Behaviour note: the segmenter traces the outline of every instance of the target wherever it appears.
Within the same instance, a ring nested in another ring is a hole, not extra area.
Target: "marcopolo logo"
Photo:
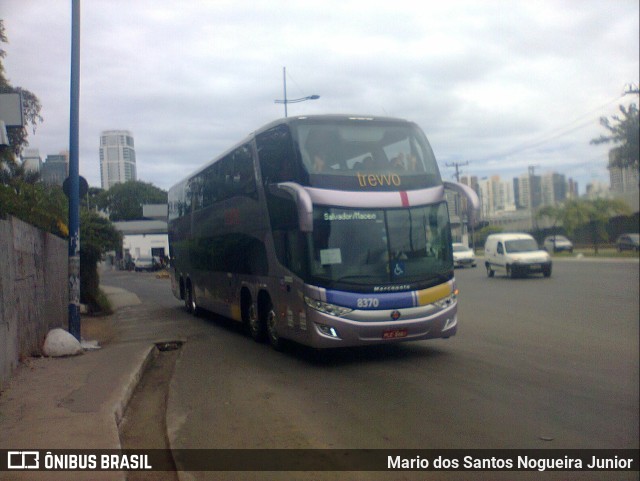
[[[8,451],[7,456],[7,468],[12,470],[39,469],[39,451]]]

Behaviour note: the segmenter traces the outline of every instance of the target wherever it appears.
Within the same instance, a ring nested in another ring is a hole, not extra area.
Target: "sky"
[[[273,101],[284,98],[283,67],[286,71],[287,98],[294,99],[316,94],[321,98],[288,105],[288,116],[334,113],[400,117],[416,122],[426,133],[438,161],[443,179],[454,180],[456,163],[461,175],[513,177],[525,173],[530,165],[537,174],[559,172],[578,181],[581,193],[589,182],[608,182],[607,155],[610,145],[590,145],[590,140],[606,133],[598,118],[615,116],[620,105],[638,104],[638,95],[623,95],[628,84],[639,84],[639,2],[635,0],[506,0],[502,1],[360,0],[287,1],[283,0],[84,0],[81,4],[80,117],[80,173],[93,186],[100,186],[99,141],[102,130],[128,130],[134,135],[138,179],[166,189],[263,125],[284,115],[284,106]],[[41,100],[43,121],[29,136],[30,148],[38,148],[42,157],[69,149],[71,0],[0,0],[0,13],[9,43],[5,45],[4,72],[11,84],[31,91]]]

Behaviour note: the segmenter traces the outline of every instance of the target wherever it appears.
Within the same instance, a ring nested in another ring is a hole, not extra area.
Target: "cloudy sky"
[[[98,147],[101,130],[126,129],[134,134],[139,179],[164,189],[262,125],[284,115],[284,107],[273,102],[283,98],[283,66],[287,73],[287,96],[291,99],[318,93],[321,99],[289,105],[289,116],[325,113],[352,113],[401,117],[418,122],[429,138],[445,179],[453,179],[454,170],[446,164],[463,163],[462,174],[516,176],[535,165],[537,173],[557,171],[577,180],[583,193],[586,183],[599,180],[608,183],[607,146],[590,146],[589,141],[605,132],[597,119],[615,114],[620,104],[638,103],[638,95],[623,95],[626,84],[639,82],[639,5],[637,0],[507,0],[503,1],[361,0],[286,1],[202,0],[84,0],[81,6],[80,172],[92,186],[100,186]],[[44,121],[30,137],[30,148],[38,148],[42,157],[68,149],[71,15],[71,0],[1,0],[0,12],[9,42],[4,64],[9,83],[32,91],[41,99]]]

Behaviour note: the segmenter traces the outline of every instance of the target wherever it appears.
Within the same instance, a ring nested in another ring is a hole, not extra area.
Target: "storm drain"
[[[169,386],[176,362],[182,345],[182,341],[156,342],[156,351],[144,372],[128,404],[119,428],[122,449],[131,449],[136,450],[145,449],[162,450],[155,453],[162,453],[162,466],[166,467],[167,471],[129,471],[126,478],[130,481],[177,481],[178,479],[167,436],[166,419],[167,401],[169,390]]]

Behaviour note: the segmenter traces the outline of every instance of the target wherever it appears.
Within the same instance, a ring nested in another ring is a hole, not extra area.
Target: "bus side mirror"
[[[445,181],[443,183],[445,189],[453,191],[459,194],[467,200],[467,217],[470,226],[477,226],[480,221],[480,201],[478,196],[474,190],[468,186],[460,183]]]
[[[313,204],[308,192],[299,184],[292,182],[284,182],[271,186],[271,191],[274,195],[285,196],[292,199],[296,205],[298,213],[299,230],[302,232],[313,232]]]

